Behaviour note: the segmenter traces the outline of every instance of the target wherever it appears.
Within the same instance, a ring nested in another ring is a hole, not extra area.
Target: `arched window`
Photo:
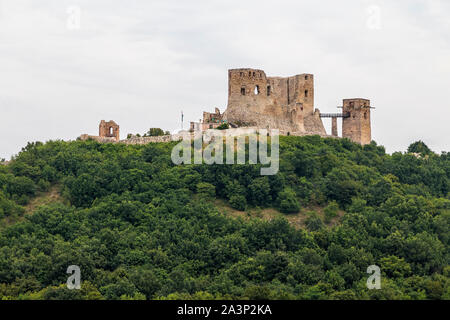
[[[241,90],[241,95],[244,95],[245,97],[245,92],[246,94],[245,90],[246,92],[245,87],[242,87]]]
[[[259,95],[260,92],[259,85],[256,85],[254,90],[254,94],[257,95]]]

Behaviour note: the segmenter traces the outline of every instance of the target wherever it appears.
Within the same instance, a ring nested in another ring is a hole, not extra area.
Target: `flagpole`
[[[181,130],[183,130],[183,124],[184,116],[183,111],[181,111]]]

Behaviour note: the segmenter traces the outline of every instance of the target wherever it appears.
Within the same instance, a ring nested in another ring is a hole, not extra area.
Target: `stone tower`
[[[276,128],[288,132],[297,132],[301,133],[313,131],[318,134],[326,134],[319,118],[314,117],[314,76],[310,74],[302,74],[289,77],[267,77],[263,70],[247,68],[229,70],[228,76],[229,80],[227,109],[224,114],[224,119],[231,123],[241,126],[256,126],[262,128]]]
[[[119,125],[118,125],[113,121],[106,122],[105,120],[101,120],[99,127],[99,136],[103,138],[106,137],[110,137],[115,138],[116,142],[120,140],[120,136]]]
[[[359,99],[343,99],[343,116],[344,114],[342,125],[342,138],[348,138],[353,141],[359,143],[363,145],[371,143],[371,128],[370,111],[371,109],[370,104],[370,100],[357,98]]]

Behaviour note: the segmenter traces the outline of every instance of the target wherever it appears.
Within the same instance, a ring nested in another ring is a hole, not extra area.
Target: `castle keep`
[[[277,129],[288,132],[313,132],[319,134],[326,134],[320,119],[314,116],[314,76],[310,74],[303,74],[285,78],[277,77],[267,77],[264,71],[252,69],[234,69],[229,71],[228,76],[228,104],[227,109],[224,114],[224,118],[231,123],[247,126],[255,126],[260,128]]]

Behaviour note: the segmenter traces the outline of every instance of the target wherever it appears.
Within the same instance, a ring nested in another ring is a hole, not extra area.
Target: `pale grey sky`
[[[121,127],[121,134],[144,132],[151,126],[177,132],[180,128],[180,111],[185,111],[185,128],[190,120],[198,120],[203,112],[218,107],[224,112],[227,101],[227,69],[249,67],[264,69],[269,76],[286,76],[303,73],[314,73],[316,107],[323,112],[333,112],[344,98],[361,97],[371,99],[375,108],[372,119],[373,139],[390,151],[405,151],[409,144],[421,138],[436,152],[449,151],[450,85],[450,1],[440,0],[278,1],[228,1],[70,0],[0,0],[0,158],[8,158],[19,151],[29,141],[46,141],[52,139],[74,139],[82,133],[97,134],[99,120],[115,120]]]

